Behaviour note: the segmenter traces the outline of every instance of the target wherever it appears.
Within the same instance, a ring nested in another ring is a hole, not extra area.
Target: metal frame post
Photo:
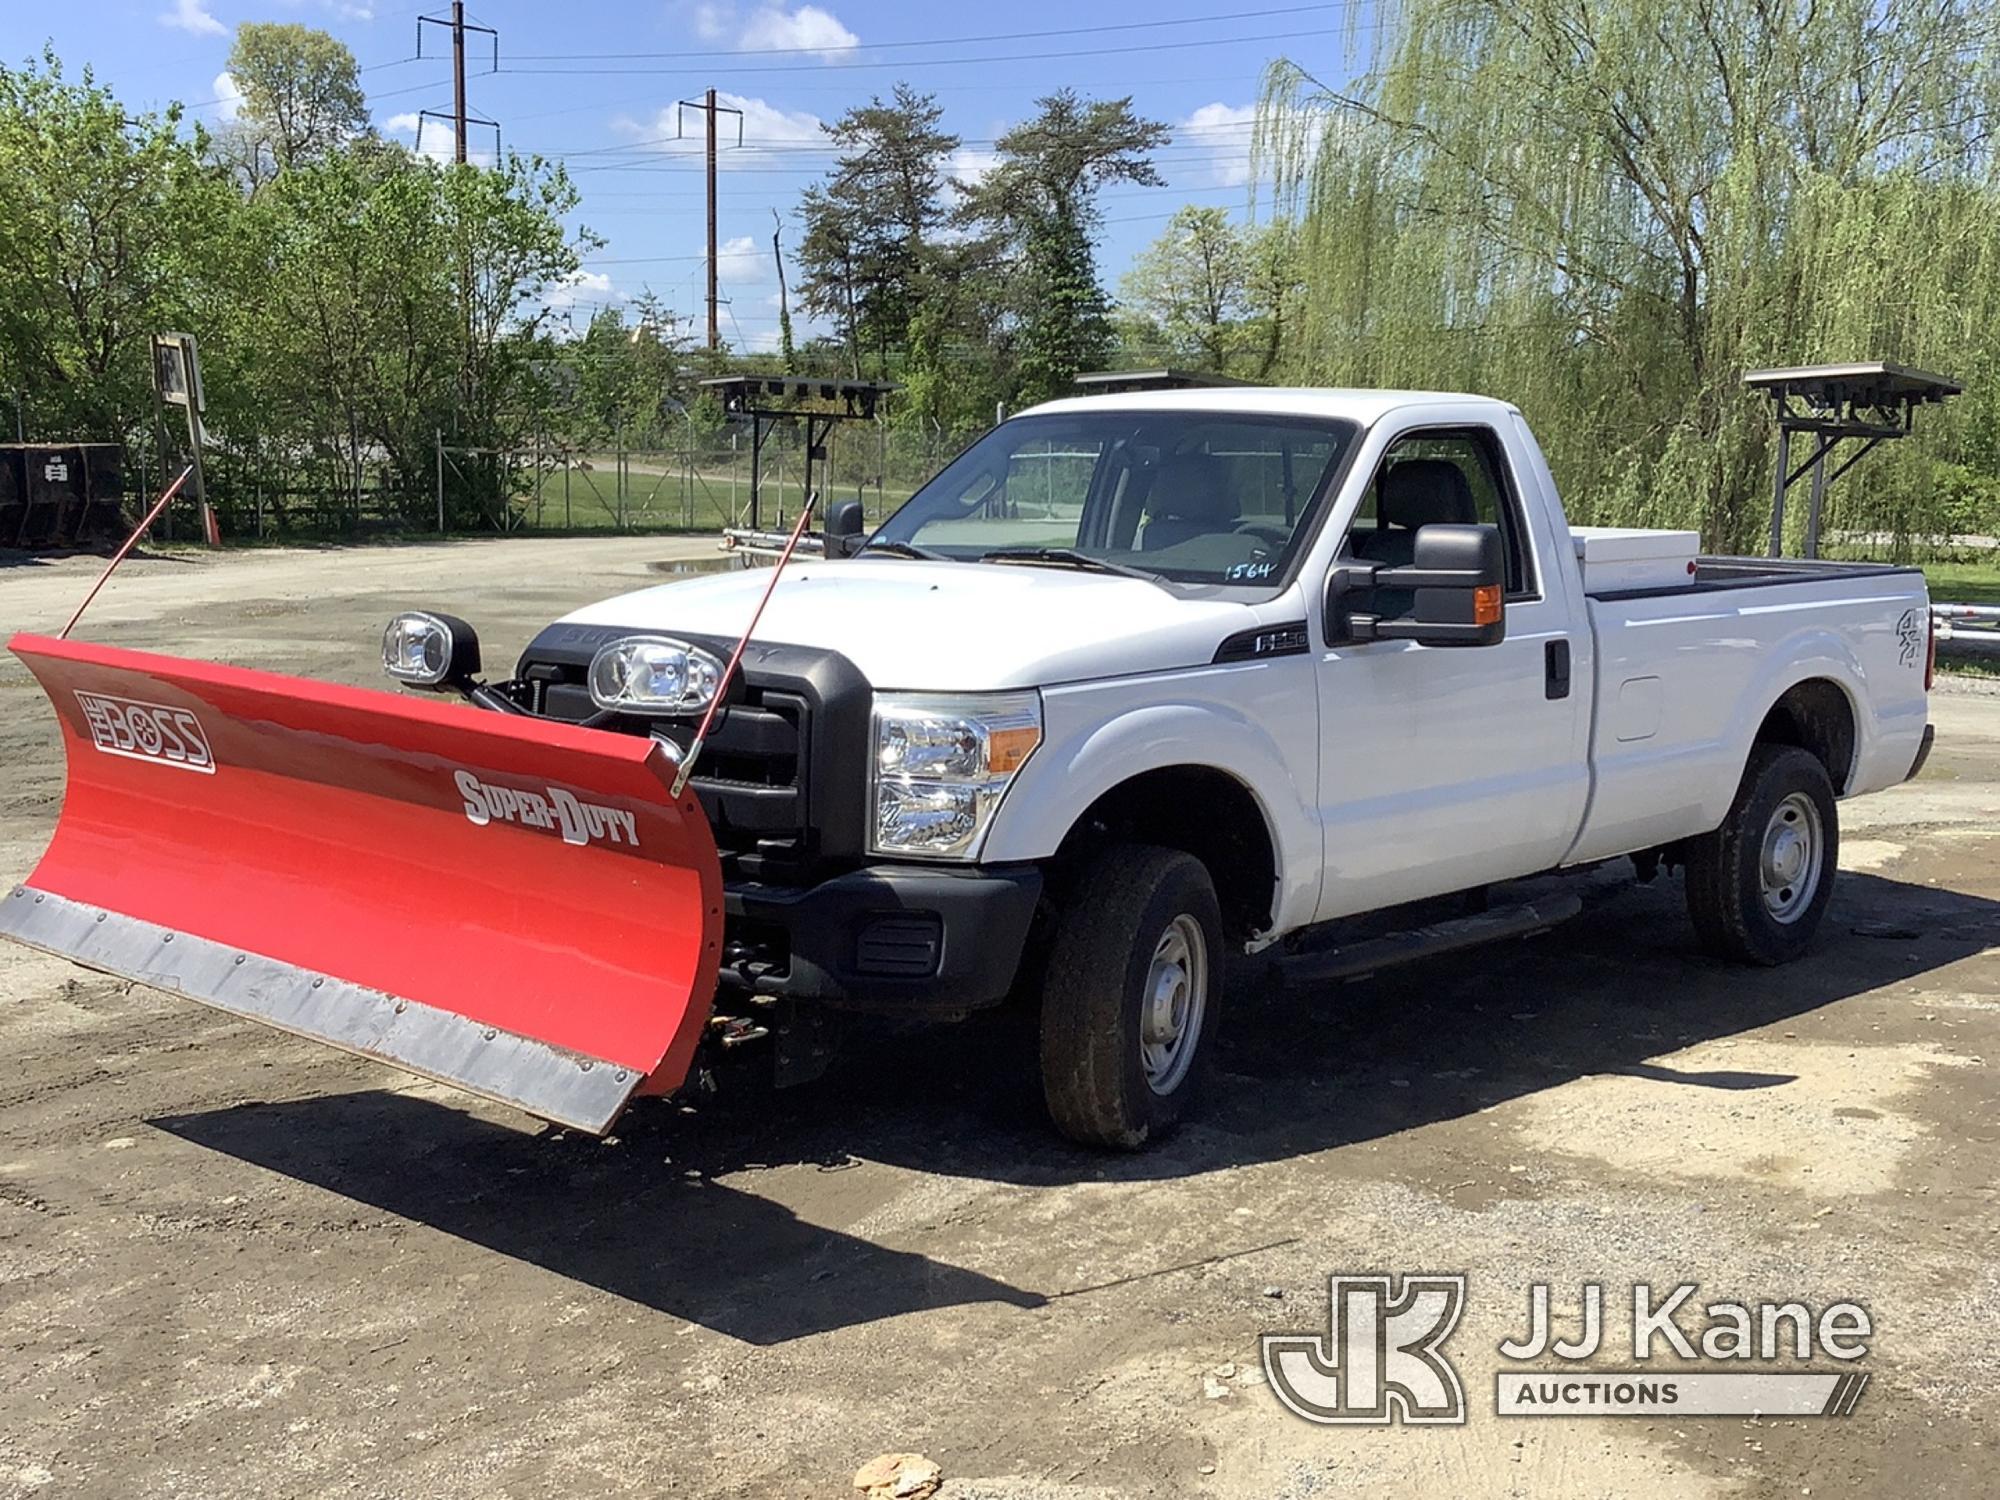
[[[1785,497],[1788,483],[1790,439],[1790,429],[1781,426],[1778,435],[1778,444],[1774,483],[1771,529],[1768,555],[1772,558],[1782,557],[1783,550]]]
[[[1814,458],[1803,554],[1806,559],[1817,559],[1819,555],[1819,541],[1827,478],[1825,470],[1825,458],[1832,445],[1828,443],[1820,446]]]

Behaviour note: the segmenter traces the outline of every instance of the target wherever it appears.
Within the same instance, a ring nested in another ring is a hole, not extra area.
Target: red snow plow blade
[[[604,1132],[635,1092],[665,1093],[682,1083],[709,1012],[721,948],[721,875],[712,834],[694,796],[670,797],[673,768],[653,740],[202,662],[21,634],[9,644],[39,680],[62,721],[68,784],[54,841],[27,883],[0,898],[0,935],[443,1081],[569,1126]]]

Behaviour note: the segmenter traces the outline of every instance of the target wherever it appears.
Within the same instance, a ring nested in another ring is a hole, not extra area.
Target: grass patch
[[[1993,561],[1927,563],[1923,567],[1932,599],[1939,601],[1981,605],[2000,605],[2000,558]]]

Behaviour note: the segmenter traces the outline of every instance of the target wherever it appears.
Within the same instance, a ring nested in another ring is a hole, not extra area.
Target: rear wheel
[[[1082,1143],[1130,1150],[1164,1134],[1184,1115],[1197,1089],[1219,999],[1224,951],[1218,902],[1207,869],[1183,852],[1144,845],[1119,845],[1096,857],[1070,890],[1055,933],[1042,995],[1040,1055],[1044,1092],[1052,1118],[1062,1133]]]
[[[1833,789],[1822,762],[1810,753],[1794,746],[1759,744],[1753,750],[1737,795],[1722,826],[1688,845],[1686,890],[1689,914],[1705,947],[1722,956],[1764,966],[1787,962],[1803,953],[1813,938],[1831,895],[1838,853],[1838,824]]]

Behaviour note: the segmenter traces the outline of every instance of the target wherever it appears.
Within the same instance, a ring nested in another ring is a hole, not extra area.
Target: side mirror
[[[1427,646],[1488,646],[1505,640],[1505,551],[1497,526],[1438,523],[1422,527],[1416,532],[1412,564],[1392,568],[1352,561],[1337,564],[1329,576],[1327,592],[1327,636],[1330,644],[1379,640],[1411,640]]]
[[[828,510],[823,534],[827,555],[831,557],[851,556],[864,532],[863,508],[860,500],[841,500]]]

